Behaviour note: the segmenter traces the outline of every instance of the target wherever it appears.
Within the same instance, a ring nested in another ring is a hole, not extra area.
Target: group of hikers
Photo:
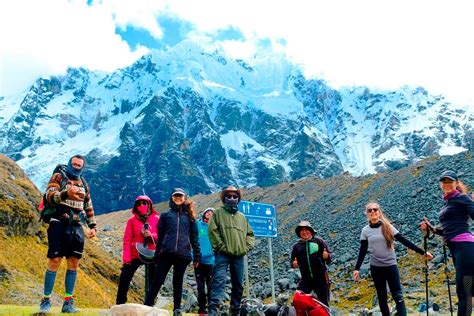
[[[115,304],[127,303],[127,293],[134,274],[141,265],[147,264],[147,286],[144,305],[152,306],[172,266],[173,268],[173,315],[181,315],[181,304],[185,271],[191,262],[195,273],[198,295],[199,314],[218,315],[226,293],[226,286],[229,270],[231,283],[230,315],[240,315],[243,292],[244,258],[254,247],[255,236],[246,218],[237,208],[242,198],[242,191],[234,186],[228,186],[219,194],[223,205],[217,209],[207,208],[197,217],[194,203],[181,188],[174,189],[169,200],[169,210],[160,214],[154,210],[152,201],[146,194],[137,197],[131,210],[132,215],[127,222],[123,240],[122,267]],[[85,240],[80,218],[89,226],[88,237],[95,237],[96,226],[89,188],[82,174],[86,161],[82,155],[72,156],[67,165],[56,167],[44,195],[44,203],[55,211],[49,214],[47,266],[44,281],[44,293],[40,305],[40,312],[49,312],[51,308],[51,295],[62,256],[67,258],[64,302],[62,308],[63,313],[78,313],[73,296],[79,260],[82,255]],[[456,271],[456,292],[458,299],[458,315],[472,315],[472,295],[474,291],[474,237],[470,230],[470,220],[474,218],[474,203],[467,193],[467,189],[455,172],[447,170],[438,177],[444,202],[439,214],[439,226],[432,225],[427,218],[421,219],[420,228],[424,234],[432,233],[441,235],[451,253]],[[388,305],[387,284],[395,302],[397,315],[407,315],[394,248],[395,240],[429,260],[434,259],[432,254],[409,241],[392,225],[377,202],[369,202],[364,210],[368,223],[361,231],[359,252],[353,275],[355,282],[361,277],[359,271],[366,255],[370,253],[370,272],[377,294],[380,310],[383,316],[391,314]],[[297,292],[309,294],[313,293],[324,306],[330,306],[330,283],[327,266],[331,262],[332,254],[326,242],[317,235],[309,221],[301,221],[294,230],[299,240],[293,246],[289,266],[300,271],[301,277],[297,287]],[[144,261],[140,251],[144,247],[153,253],[151,262]]]

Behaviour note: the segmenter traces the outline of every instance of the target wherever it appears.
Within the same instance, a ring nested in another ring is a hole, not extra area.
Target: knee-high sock
[[[47,269],[45,274],[44,283],[44,297],[51,297],[57,273],[55,271],[51,271]]]
[[[76,281],[77,273],[77,271],[73,270],[67,270],[65,280],[65,298],[72,297]]]

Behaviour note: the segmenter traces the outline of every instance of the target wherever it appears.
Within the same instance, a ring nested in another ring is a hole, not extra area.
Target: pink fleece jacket
[[[139,215],[133,212],[133,208],[132,210],[133,216],[128,219],[127,224],[125,230],[123,242],[123,253],[122,260],[124,264],[130,263],[134,259],[139,259],[138,253],[136,249],[136,243],[143,243],[145,238],[142,233],[143,228],[144,224],[140,219]],[[146,221],[149,225],[152,236],[154,244],[149,237],[147,241],[148,248],[154,250],[157,241],[158,235],[158,227],[159,217],[158,213],[153,209],[152,212]]]

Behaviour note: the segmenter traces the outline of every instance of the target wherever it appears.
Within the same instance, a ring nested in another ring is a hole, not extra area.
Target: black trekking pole
[[[149,264],[155,264],[153,263],[145,263],[145,298],[147,294],[150,286],[150,279],[149,281],[150,275],[150,269]],[[145,230],[149,230],[149,223],[147,222],[144,223],[144,228]],[[156,246],[156,245],[154,240],[152,236],[151,239],[154,245]],[[144,244],[146,245],[146,239]]]
[[[426,257],[424,258],[425,264],[424,270],[425,274],[425,290],[426,298],[425,296],[426,302],[426,315],[429,315],[429,299],[428,284],[429,280],[428,269],[428,261]],[[424,246],[424,248],[425,256],[428,250],[428,245],[429,229],[427,228],[424,234],[423,240]]]
[[[451,291],[450,286],[450,282],[448,270],[448,260],[447,256],[446,245],[444,241],[443,242],[443,252],[445,267],[444,271],[445,271],[446,280],[448,289],[448,293],[450,306],[450,312],[451,316],[453,315],[453,309]]]

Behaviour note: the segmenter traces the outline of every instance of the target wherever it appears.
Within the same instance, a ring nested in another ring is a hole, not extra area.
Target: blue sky
[[[157,17],[157,21],[163,30],[163,36],[159,39],[155,38],[145,29],[137,28],[132,25],[126,26],[125,30],[120,27],[116,27],[116,33],[120,35],[122,39],[126,41],[130,46],[132,50],[136,50],[140,46],[144,46],[151,49],[161,49],[167,46],[173,46],[186,39],[186,36],[195,29],[191,23],[181,20],[175,17],[161,16]]]
[[[259,51],[284,53],[290,61],[302,66],[307,76],[324,79],[334,87],[360,85],[383,89],[395,89],[404,85],[427,87],[430,92],[443,94],[455,100],[474,104],[474,40],[474,20],[471,16],[474,6],[469,0],[460,0],[453,3],[436,0],[401,0],[392,2],[375,0],[341,1],[304,0],[300,1],[200,0],[16,0],[0,2],[0,28],[10,31],[2,33],[0,49],[1,64],[0,95],[10,95],[22,92],[38,77],[64,73],[68,67],[85,67],[92,70],[111,71],[129,65],[152,49],[164,49],[185,40],[197,41],[203,45],[219,45],[230,57],[250,60]]]
[[[173,46],[186,39],[187,36],[192,32],[196,30],[192,23],[174,17],[162,16],[157,17],[157,21],[163,30],[163,36],[159,39],[154,38],[147,30],[132,26],[128,26],[124,29],[117,27],[116,32],[118,34],[129,44],[132,50],[136,49],[140,46],[144,46],[151,49],[162,49],[167,46]],[[243,41],[244,37],[238,28],[228,27],[229,28],[216,30],[212,37],[215,41],[229,41],[227,40]],[[268,38],[266,41],[269,42]]]

